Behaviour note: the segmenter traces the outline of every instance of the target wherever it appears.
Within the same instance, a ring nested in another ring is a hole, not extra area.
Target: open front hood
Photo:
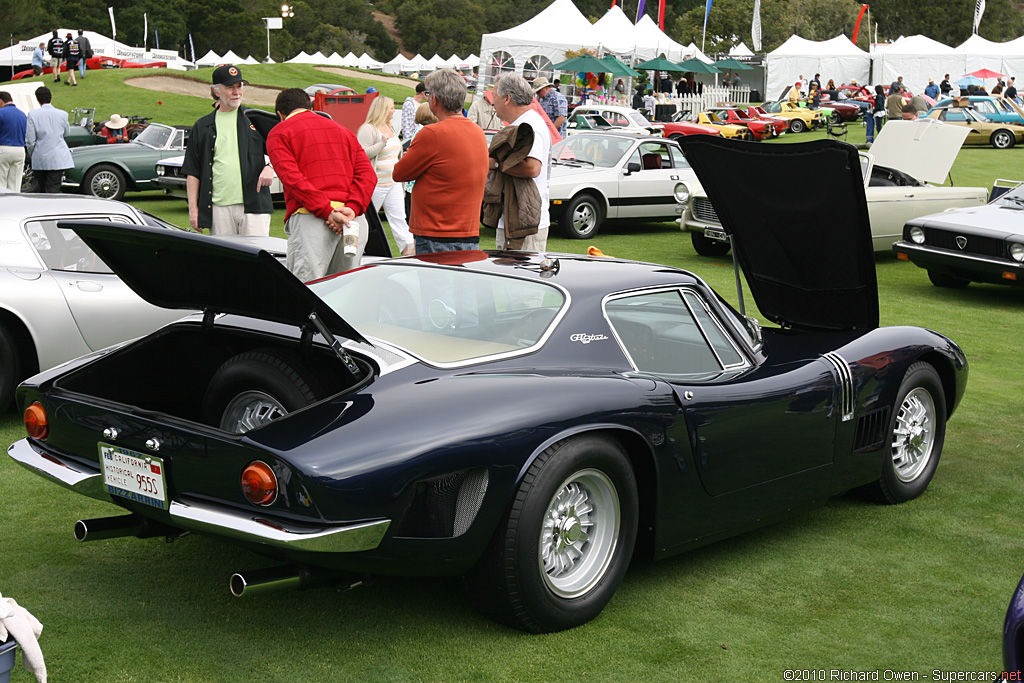
[[[869,151],[875,164],[907,173],[916,180],[939,184],[944,182],[970,130],[967,126],[949,125],[930,119],[923,119],[916,121],[895,120],[887,122],[877,136]]]
[[[868,329],[877,327],[879,316],[876,276],[867,206],[857,150],[849,144],[828,140],[789,144],[771,144],[737,141],[707,136],[687,136],[680,142],[726,232],[732,235],[736,255],[761,314],[780,325],[815,329]],[[757,181],[738,184],[735,178],[753,178]]]
[[[309,315],[313,313],[336,335],[365,343],[365,339],[268,252],[252,245],[196,234],[138,225],[82,220],[62,220],[57,227],[74,230],[134,292],[151,304],[165,308],[236,314],[300,327],[309,323]]]

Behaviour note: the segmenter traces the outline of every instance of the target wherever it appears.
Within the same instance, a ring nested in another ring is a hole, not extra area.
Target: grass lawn
[[[468,607],[458,579],[379,578],[371,587],[340,593],[329,589],[268,593],[241,599],[231,598],[227,583],[231,572],[271,566],[265,559],[207,537],[189,536],[169,544],[160,539],[118,539],[79,544],[70,533],[76,519],[118,514],[114,507],[66,492],[0,457],[0,591],[29,608],[46,626],[41,641],[53,681],[578,681],[783,681],[787,669],[917,672],[924,679],[935,671],[1001,671],[1000,637],[1005,608],[1024,568],[1024,534],[1020,522],[1024,443],[1020,394],[1024,373],[1014,341],[1024,332],[1024,291],[984,284],[957,291],[934,288],[922,270],[882,253],[876,256],[882,325],[921,325],[945,333],[962,345],[972,366],[966,397],[949,425],[943,457],[931,487],[923,497],[901,506],[880,506],[847,494],[792,520],[657,563],[635,562],[615,598],[599,618],[570,632],[541,636],[526,635],[487,621]],[[676,224],[609,225],[592,242],[550,239],[550,250],[580,252],[592,243],[610,255],[654,261],[694,270],[732,302],[736,302],[730,261],[698,257]],[[1024,176],[1024,151],[964,148],[952,173],[957,183],[990,186],[995,177]],[[184,201],[148,193],[128,195],[129,201],[179,224],[187,223]],[[10,443],[24,434],[18,415],[0,416],[0,443]],[[32,681],[19,664],[12,683]],[[851,127],[850,141],[863,141],[863,128]],[[481,244],[493,245],[493,232],[483,231]],[[303,85],[325,79],[302,74]],[[119,113],[149,113],[121,105]],[[280,210],[272,230],[281,236]],[[786,141],[824,136],[811,132]]]

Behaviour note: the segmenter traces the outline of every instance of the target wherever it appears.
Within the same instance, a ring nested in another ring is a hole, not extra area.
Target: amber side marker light
[[[901,252],[897,252],[896,255],[897,259],[900,260],[909,261],[910,259],[908,254]]]
[[[1017,279],[1017,274],[1013,272],[1005,271],[1000,275],[1004,279],[1016,281]]]
[[[242,474],[241,485],[245,498],[256,505],[267,506],[273,503],[276,499],[278,491],[278,482],[275,474],[269,465],[261,461],[255,461],[246,467]]]
[[[34,402],[25,410],[23,419],[27,432],[30,437],[42,440],[48,436],[48,419],[44,408],[40,402]]]

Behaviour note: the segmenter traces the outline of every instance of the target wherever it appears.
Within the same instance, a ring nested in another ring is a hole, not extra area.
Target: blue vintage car
[[[929,111],[954,107],[963,107],[968,106],[981,113],[987,119],[994,122],[1019,124],[1024,126],[1024,113],[1019,106],[1015,103],[1002,97],[990,95],[986,96],[965,96],[941,99]],[[964,114],[953,110],[946,118],[951,121],[966,121]]]
[[[462,251],[386,260],[305,285],[260,249],[135,226],[67,222],[139,295],[158,305],[203,310],[137,341],[107,349],[36,376],[17,390],[29,435],[9,449],[10,457],[50,482],[111,504],[120,515],[76,522],[78,539],[202,533],[240,544],[280,562],[280,568],[235,574],[230,585],[237,596],[270,586],[339,582],[346,574],[466,575],[470,598],[485,615],[533,633],[572,628],[597,616],[615,593],[634,554],[662,558],[784,518],[852,488],[885,502],[898,504],[923,494],[939,465],[946,425],[966,390],[967,360],[957,344],[938,333],[915,327],[879,327],[873,256],[856,150],[835,141],[765,147],[728,142],[687,147],[709,193],[734,191],[716,163],[736,164],[746,153],[763,190],[734,208],[759,212],[756,224],[727,209],[721,214],[758,306],[776,325],[767,328],[735,310],[694,273],[654,264],[568,254]],[[763,211],[797,180],[828,199],[833,215],[855,218],[821,232],[815,202],[797,201],[787,213]],[[814,240],[816,259],[779,259],[779,251]]]
[[[1003,650],[1004,670],[1008,676],[1016,672],[1016,678],[1007,677],[999,680],[1021,680],[1021,671],[1024,667],[1024,578],[1023,576],[1012,597],[1005,616],[1003,636]]]

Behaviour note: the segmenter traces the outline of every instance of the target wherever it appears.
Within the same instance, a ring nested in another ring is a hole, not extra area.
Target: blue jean
[[[866,142],[873,142],[874,138],[874,128],[875,118],[869,110],[866,117]]]
[[[78,65],[81,76],[84,78],[86,74],[87,66],[86,62],[86,58],[83,56],[80,60]]]
[[[441,241],[436,241],[424,236],[415,235],[416,254],[468,250],[479,250],[479,238],[473,238],[469,240],[457,242]]]

